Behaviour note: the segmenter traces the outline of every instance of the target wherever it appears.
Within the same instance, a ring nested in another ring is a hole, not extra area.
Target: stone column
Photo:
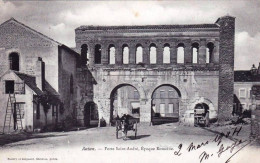
[[[136,48],[134,44],[129,44],[129,64],[136,64]]]
[[[151,122],[151,99],[141,99],[140,104],[140,122],[146,124],[150,124]]]
[[[162,65],[163,63],[163,59],[164,55],[163,57],[164,46],[162,45],[158,45],[156,49],[156,58],[157,56],[156,60],[156,64]]]
[[[94,44],[89,44],[88,48],[89,54],[89,66],[93,66],[94,64],[94,60],[95,46]]]
[[[202,40],[200,41],[199,54],[198,59],[199,57],[198,61],[200,61],[197,63],[201,64],[205,64],[206,62],[206,40]]]
[[[102,56],[101,60],[101,64],[106,65],[109,63],[108,58],[108,45],[107,44],[103,44],[102,47],[102,54],[101,58]]]
[[[143,47],[143,62],[146,64],[150,64],[150,57],[149,53],[150,51],[149,46],[147,47]]]
[[[120,44],[116,44],[118,45],[115,45],[115,53],[116,59],[115,64],[118,65],[122,65],[123,63],[123,53],[122,55],[123,50],[122,46]]]
[[[171,48],[170,46],[170,64],[177,64],[177,48],[175,44],[172,44]]]
[[[190,41],[189,41],[185,44],[184,55],[184,64],[191,64],[192,62],[192,56],[191,49],[192,51]]]

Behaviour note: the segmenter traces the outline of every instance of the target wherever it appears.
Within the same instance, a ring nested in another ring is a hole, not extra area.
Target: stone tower
[[[225,122],[224,121],[229,119],[233,109],[233,96],[234,74],[234,52],[235,30],[235,18],[230,16],[225,16],[220,18],[215,22],[220,26],[219,45],[219,50],[220,48],[219,55],[219,95],[218,93],[219,99],[218,120],[221,123]]]

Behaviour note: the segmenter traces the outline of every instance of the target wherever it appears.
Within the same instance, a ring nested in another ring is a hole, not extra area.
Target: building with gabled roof
[[[240,115],[240,114],[246,110],[251,110],[252,108],[252,95],[251,91],[253,86],[256,85],[260,85],[260,62],[258,68],[254,65],[253,64],[251,70],[238,70],[234,72],[234,97],[235,95],[234,102],[234,107],[233,105],[234,110],[233,112]]]
[[[86,92],[92,89],[87,89],[84,81],[76,80],[82,76],[89,76],[90,83],[93,81],[90,74],[84,75],[88,70],[80,61],[80,55],[76,52],[68,47],[21,23],[13,18],[11,18],[0,25],[0,99],[0,127],[3,128],[6,120],[5,119],[7,105],[9,94],[15,94],[16,101],[13,110],[21,107],[23,111],[22,123],[23,129],[30,131],[37,129],[44,129],[48,128],[52,129],[61,124],[66,125],[76,124],[78,113],[81,117],[84,113],[79,109],[80,101],[82,98],[81,94],[84,94],[83,99],[91,95]],[[12,129],[16,129],[15,117],[12,120]],[[83,119],[80,123],[84,123]],[[83,72],[82,67],[85,67]],[[91,97],[87,99],[91,100]],[[71,122],[65,122],[69,120]]]

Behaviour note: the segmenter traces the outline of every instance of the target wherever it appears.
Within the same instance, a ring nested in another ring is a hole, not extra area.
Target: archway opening
[[[118,86],[114,88],[110,95],[110,121],[113,126],[115,124],[115,120],[122,117],[124,114],[128,114],[130,117],[130,122],[131,120],[135,120],[139,121],[140,119],[140,95],[137,89],[133,86],[129,84],[121,84],[123,85],[118,85]]]
[[[163,63],[165,64],[169,64],[170,62],[170,54],[171,56],[170,51],[170,45],[169,44],[165,44],[164,46],[163,55]]]
[[[150,57],[150,64],[156,64],[157,62],[157,48],[155,44],[153,42],[150,46],[149,51],[150,49],[149,53]]]
[[[192,44],[192,62],[193,64],[197,64],[198,62],[199,48],[199,44],[195,42],[195,43]]]
[[[13,52],[13,54],[12,52],[9,56],[9,61],[11,71],[12,70],[19,71],[19,66],[20,68],[19,63],[19,57],[18,53]]]
[[[101,64],[101,52],[102,48],[101,50],[101,45],[97,44],[96,46],[95,44],[95,49],[94,62],[96,64]]]
[[[143,49],[141,44],[138,44],[136,47],[136,64],[144,62],[143,61]]]
[[[156,88],[153,93],[152,95],[151,108],[151,120],[153,125],[161,124],[166,123],[177,122],[179,119],[179,101],[181,97],[181,94],[179,90],[175,87],[167,84],[168,85],[162,85]]]
[[[185,47],[183,43],[179,43],[177,46],[177,63],[182,63],[180,64],[184,63],[184,47]]]
[[[206,52],[206,63],[213,63],[213,56],[214,58],[213,54],[214,48],[214,44],[211,42],[210,41],[207,45]]]
[[[115,59],[116,61],[115,56],[115,47],[112,43],[110,46],[109,44],[108,53],[108,58],[109,64],[115,64]]]
[[[81,64],[85,66],[86,65],[89,58],[89,57],[88,54],[89,56],[88,51],[88,46],[85,44],[84,43],[81,47]]]
[[[84,110],[84,125],[87,127],[97,127],[98,125],[99,120],[98,109],[97,104],[95,104],[92,100],[91,102],[87,102],[85,105]]]
[[[124,44],[122,48],[123,62],[123,64],[129,64],[129,49],[128,45]]]
[[[209,126],[209,106],[205,103],[199,103],[195,105],[194,112],[194,126]]]

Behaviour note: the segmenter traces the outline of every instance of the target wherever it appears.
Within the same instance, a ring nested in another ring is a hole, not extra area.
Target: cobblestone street
[[[78,159],[78,156],[94,159],[95,161],[100,162],[116,160],[125,160],[128,155],[130,160],[138,162],[156,162],[166,160],[181,160],[185,162],[191,161],[194,162],[213,162],[217,159],[224,162],[238,150],[248,143],[250,127],[249,125],[243,125],[241,130],[239,132],[240,126],[229,126],[209,128],[191,127],[179,126],[177,123],[154,126],[138,126],[138,134],[136,139],[134,139],[134,132],[129,131],[127,140],[123,140],[123,138],[116,139],[115,127],[98,128],[94,128],[77,131],[63,132],[40,133],[31,135],[28,139],[3,145],[1,148],[1,163],[8,159],[16,159],[23,158],[28,160],[33,159],[42,159],[42,161],[49,161],[52,157],[57,162],[70,162],[74,159]],[[231,162],[240,161],[238,162],[243,162],[242,157],[254,147],[253,145],[248,145],[236,155],[232,157]],[[220,140],[220,145],[217,145],[219,141],[214,141],[217,135],[221,135],[221,132],[227,135]],[[5,141],[9,138],[10,142],[10,135],[1,135],[1,142]],[[204,152],[211,155],[203,159],[200,155]],[[223,143],[224,152],[219,152]],[[21,162],[21,160],[9,160],[15,162]],[[231,151],[228,146],[235,148]],[[227,136],[228,131],[230,131],[230,135]],[[165,157],[155,157],[161,155]],[[240,139],[243,143],[239,143]],[[232,136],[234,131],[235,131],[234,136]],[[19,137],[19,135],[15,135],[14,136]]]

